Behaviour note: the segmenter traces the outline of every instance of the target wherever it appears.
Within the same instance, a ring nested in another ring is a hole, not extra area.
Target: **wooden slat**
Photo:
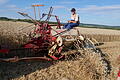
[[[32,5],[32,7],[44,6],[45,5]]]

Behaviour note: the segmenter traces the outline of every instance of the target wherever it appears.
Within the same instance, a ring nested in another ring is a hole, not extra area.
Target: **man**
[[[79,16],[76,12],[76,10],[77,9],[73,8],[71,10],[72,15],[71,13],[71,20],[69,21],[68,22],[63,28],[64,29],[72,29],[74,27],[79,26],[79,22],[80,24],[79,20]]]

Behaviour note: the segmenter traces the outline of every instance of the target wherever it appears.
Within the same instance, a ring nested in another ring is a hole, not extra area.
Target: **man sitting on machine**
[[[64,27],[63,25],[63,29],[72,29],[74,27],[79,26],[80,21],[79,20],[79,16],[76,12],[76,10],[77,9],[73,8],[71,10],[72,15],[71,13],[71,20],[69,21],[68,22]]]

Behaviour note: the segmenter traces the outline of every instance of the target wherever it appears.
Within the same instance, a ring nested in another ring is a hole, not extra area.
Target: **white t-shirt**
[[[79,15],[77,14],[73,15],[71,15],[71,19],[75,21],[79,21]]]

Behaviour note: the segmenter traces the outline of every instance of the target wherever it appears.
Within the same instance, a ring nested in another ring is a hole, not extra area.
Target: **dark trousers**
[[[74,27],[79,26],[79,23],[68,23],[62,28],[65,29],[72,29]]]

